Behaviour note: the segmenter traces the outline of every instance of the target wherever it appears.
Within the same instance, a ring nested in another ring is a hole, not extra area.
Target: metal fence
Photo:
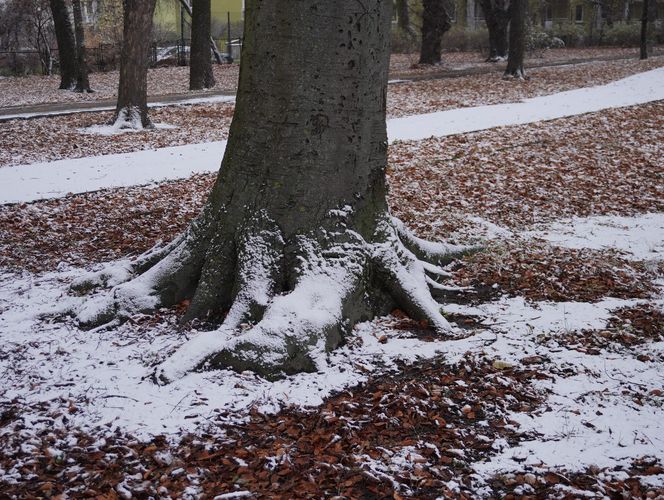
[[[41,74],[47,73],[46,67],[51,67],[53,73],[57,73],[59,69],[59,57],[57,48],[50,49],[51,64],[45,64],[43,60],[47,51],[41,52],[34,50],[0,50],[0,75],[8,76],[12,75]],[[152,67],[175,66],[184,66],[189,65],[190,39],[179,39],[172,41],[161,41],[152,44],[148,63]],[[119,68],[120,46],[113,44],[102,44],[98,46],[86,48],[87,59],[91,70],[101,72],[113,70]],[[215,40],[223,63],[239,62],[242,44],[242,37],[229,40]]]

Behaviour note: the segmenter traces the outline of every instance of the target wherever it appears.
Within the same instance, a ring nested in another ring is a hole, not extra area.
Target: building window
[[[545,8],[545,21],[552,21],[553,18],[552,7],[551,5],[547,5]]]
[[[582,22],[583,20],[583,5],[579,5],[581,4],[577,5],[576,4],[575,13],[575,21],[578,22]]]

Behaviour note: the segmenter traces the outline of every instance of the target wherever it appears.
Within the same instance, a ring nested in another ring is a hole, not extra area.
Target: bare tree
[[[148,115],[147,96],[147,78],[154,10],[157,0],[123,0],[123,41],[121,53],[120,74],[117,105],[114,120],[116,126],[120,128],[132,128],[153,127]]]
[[[75,89],[76,92],[92,92],[89,81],[89,70],[87,62],[85,40],[85,32],[83,24],[82,12],[80,0],[72,0],[72,4],[74,16],[74,20],[76,40],[77,62],[77,81]]]
[[[210,35],[209,39],[210,47],[217,63],[220,64],[225,61],[221,54],[213,37]],[[180,3],[192,20],[192,30],[193,28],[193,9],[191,4],[190,6],[190,0],[179,0]]]
[[[647,45],[648,31],[649,9],[649,0],[643,0],[641,22],[640,45],[640,59],[644,60],[648,58],[648,49]]]
[[[411,23],[411,19],[409,10],[410,8],[408,0],[396,0],[396,10],[398,26],[400,30],[401,30],[413,40],[417,38],[417,35]]]
[[[218,327],[187,342],[157,370],[155,379],[166,383],[192,370],[225,367],[241,370],[252,369],[267,377],[316,369],[316,358],[340,345],[354,324],[398,307],[442,334],[451,330],[428,288],[444,270],[428,261],[446,262],[462,248],[420,241],[389,213],[386,198],[387,135],[385,118],[392,2],[381,0],[341,0],[308,3],[310,9],[293,0],[250,0],[246,1],[245,38],[235,112],[220,173],[204,210],[181,237],[138,258],[128,271],[136,277],[108,292],[105,303],[98,298],[79,314],[79,321],[87,326],[184,302],[189,305],[182,321],[201,320],[220,323]]]
[[[214,87],[215,81],[211,60],[210,40],[211,38],[211,9],[210,0],[193,0],[192,11],[191,47],[190,52],[190,90],[197,90]]]
[[[61,80],[60,89],[72,89],[76,86],[77,72],[77,58],[75,37],[68,9],[65,0],[50,0],[50,4],[58,47],[59,60]]]
[[[444,34],[451,28],[451,17],[446,9],[445,0],[423,0],[422,27],[422,38],[419,64],[439,64],[441,60],[442,39]]]
[[[486,62],[494,62],[506,60],[508,53],[508,27],[510,20],[510,11],[509,13],[510,0],[479,0],[480,5],[484,13],[486,23],[489,34],[489,55]]]
[[[509,51],[507,67],[503,77],[522,79],[526,77],[524,69],[525,46],[526,44],[525,38],[526,32],[526,18],[527,0],[511,0],[510,14]]]

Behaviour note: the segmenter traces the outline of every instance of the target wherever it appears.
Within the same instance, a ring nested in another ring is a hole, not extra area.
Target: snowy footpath
[[[226,141],[164,148],[157,150],[56,161],[0,168],[0,204],[28,202],[109,188],[125,187],[185,178],[195,174],[217,171],[226,146]],[[434,136],[439,137],[482,130],[496,127],[530,123],[599,111],[603,109],[635,105],[664,99],[664,68],[658,68],[601,86],[573,90],[529,99],[519,103],[492,105],[451,110],[388,120],[389,141],[419,140]]]

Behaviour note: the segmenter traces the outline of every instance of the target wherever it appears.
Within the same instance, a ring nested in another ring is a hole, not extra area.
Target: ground
[[[184,305],[97,331],[83,332],[62,312],[80,307],[81,298],[69,292],[68,285],[105,261],[118,272],[124,260],[180,233],[202,205],[214,175],[206,175],[151,186],[106,190],[31,203],[0,206],[0,373],[0,479],[6,496],[122,497],[238,498],[312,496],[421,498],[498,496],[575,497],[625,496],[654,498],[664,493],[664,101],[548,121],[415,141],[394,141],[389,148],[390,209],[422,238],[482,244],[484,249],[448,266],[445,313],[465,333],[454,340],[444,339],[398,312],[358,326],[344,347],[319,362],[319,372],[268,382],[250,373],[212,372],[192,374],[163,388],[149,380],[150,370],[205,324],[184,331],[175,327]],[[483,98],[474,78],[427,82],[402,94],[400,85],[390,86],[390,115],[399,116],[461,105],[493,103],[495,93]],[[586,65],[545,70],[529,82],[513,82],[505,100],[573,88],[555,80],[598,84],[652,67],[622,64],[600,68]],[[163,109],[165,123],[196,115],[193,137],[200,141],[207,122],[222,123],[215,140],[223,138],[231,104]],[[170,144],[169,130],[140,134],[91,137],[81,148],[112,148],[113,141],[127,151]],[[94,114],[0,124],[13,135],[18,123],[66,131]],[[35,150],[26,162],[79,156],[54,138],[55,157],[29,140],[13,152]]]

